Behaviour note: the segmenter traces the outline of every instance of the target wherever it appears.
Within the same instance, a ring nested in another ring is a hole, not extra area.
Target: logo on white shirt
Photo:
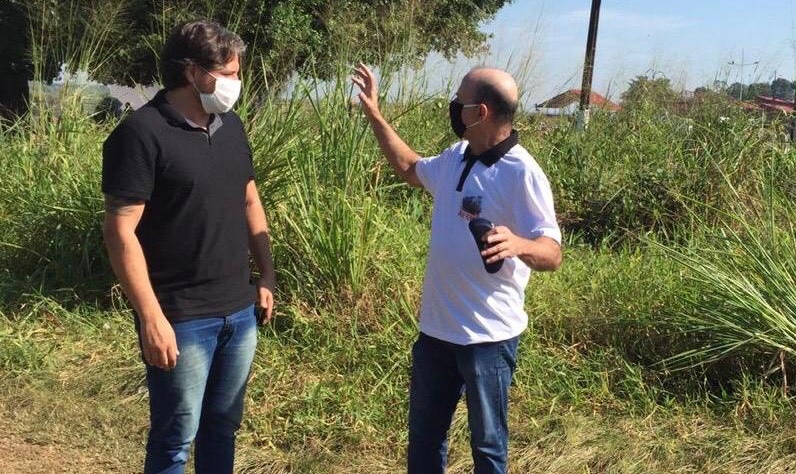
[[[462,203],[458,215],[468,221],[480,216],[482,208],[482,196],[478,195],[479,196],[466,196],[462,199]]]

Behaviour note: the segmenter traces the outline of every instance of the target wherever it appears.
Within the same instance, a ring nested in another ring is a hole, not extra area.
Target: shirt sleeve
[[[445,169],[445,164],[447,159],[451,153],[451,148],[448,148],[436,156],[424,158],[421,158],[415,165],[415,172],[419,180],[423,186],[432,196],[436,196],[439,187],[442,180]]]
[[[247,166],[248,170],[248,181],[255,181],[256,176],[253,159],[254,154],[251,142],[249,140],[243,123],[239,116],[234,112],[231,111],[224,114],[225,123],[229,123],[234,122],[239,129],[239,132],[241,136],[241,141],[245,142],[248,160]]]
[[[147,145],[138,132],[128,124],[122,123],[112,132],[103,145],[102,188],[103,193],[113,196],[149,200],[154,186],[156,163],[156,154],[153,148]]]
[[[248,163],[249,181],[255,181],[255,172],[253,160],[253,151],[251,145],[246,138],[246,144],[248,152]]]
[[[519,235],[525,238],[532,239],[544,236],[551,238],[561,244],[561,233],[556,218],[552,193],[548,179],[540,169],[525,168],[522,174],[520,192],[523,196],[513,200],[513,212]]]

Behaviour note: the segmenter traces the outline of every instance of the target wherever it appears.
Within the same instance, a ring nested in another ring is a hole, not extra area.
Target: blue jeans
[[[175,369],[168,371],[147,365],[146,370],[150,407],[150,429],[146,449],[145,474],[180,474],[184,472],[191,444],[195,440],[195,470],[197,474],[220,474],[233,472],[236,433],[241,423],[245,390],[256,347],[257,335],[254,305],[227,316],[205,318],[173,323],[179,354]]]
[[[465,392],[468,411],[468,422],[471,434],[471,447],[475,474],[505,474],[507,464],[508,438],[507,410],[508,404],[508,392],[516,363],[516,353],[519,337],[499,342],[467,345],[458,345],[439,340],[421,333],[412,350],[413,359],[410,389],[408,467],[408,474],[443,474],[447,463],[448,432],[458,400]]]

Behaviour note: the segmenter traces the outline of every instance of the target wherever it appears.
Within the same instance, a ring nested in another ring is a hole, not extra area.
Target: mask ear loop
[[[206,74],[214,79],[213,84],[213,91],[215,91],[216,83],[219,78],[214,75],[206,69],[199,64],[192,60],[188,59],[184,59],[184,64],[189,65],[193,65],[195,66]],[[196,82],[194,78],[194,82],[192,84],[194,88],[198,94],[205,94],[196,86]],[[212,94],[212,92],[206,94]]]
[[[479,120],[469,125],[465,125],[466,129],[470,129],[470,128],[479,124],[483,122],[483,120]]]
[[[483,119],[479,119],[479,120],[469,125],[465,125],[465,129],[468,129],[479,124],[483,122]],[[469,105],[463,105],[463,108],[469,108],[474,106],[478,106],[480,111],[480,106],[483,104],[471,104]]]
[[[188,58],[181,58],[179,59],[170,59],[169,62],[185,66],[193,65],[200,69],[207,74],[215,79],[219,79],[208,71],[197,62],[195,60]],[[193,82],[194,88],[196,88],[195,81]],[[198,92],[198,87],[197,90]]]

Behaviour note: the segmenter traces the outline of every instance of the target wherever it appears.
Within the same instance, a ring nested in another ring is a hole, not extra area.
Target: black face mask
[[[462,119],[461,114],[462,116],[463,104],[454,100],[449,103],[449,114],[451,127],[453,131],[457,137],[462,138],[464,133],[467,128]]]

